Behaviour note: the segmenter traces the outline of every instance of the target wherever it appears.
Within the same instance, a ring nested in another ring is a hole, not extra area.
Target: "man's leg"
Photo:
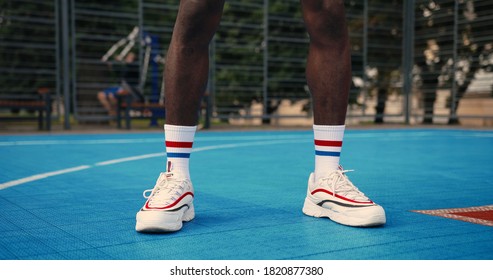
[[[328,0],[301,0],[305,25],[310,37],[310,43],[306,69],[306,78],[312,97],[314,117],[315,170],[309,178],[307,197],[302,211],[308,215],[318,217],[327,217],[342,224],[354,226],[372,226],[385,224],[385,214],[383,208],[370,200],[351,183],[339,165],[339,161],[343,140],[351,76],[351,64],[349,38],[345,17],[344,1]]]
[[[99,91],[101,92],[98,92],[97,97],[99,101],[105,109],[109,112],[111,110],[111,106],[108,101],[106,95],[107,94],[103,91]]]
[[[209,44],[219,24],[224,3],[224,0],[181,0],[177,18],[171,41],[167,55],[165,73],[165,92],[166,114],[166,123],[174,125],[193,126],[197,125],[198,119],[197,112],[200,106],[201,99],[206,90],[209,67]]]
[[[302,0],[303,15],[306,27],[310,37],[309,53],[307,61],[306,74],[307,82],[312,96],[314,115],[314,123],[318,125],[344,125],[345,121],[348,101],[348,97],[351,79],[351,64],[349,38],[345,18],[344,1],[328,0]]]
[[[198,110],[207,85],[209,66],[209,44],[219,24],[225,0],[181,0],[179,9],[171,41],[167,55],[165,73],[165,96],[166,116],[165,135],[167,155],[167,172],[178,173],[189,178],[189,157],[198,120]]]
[[[315,163],[315,177],[320,177],[338,168],[343,136],[345,128],[345,123],[351,74],[351,67],[349,41],[347,28],[345,20],[344,1],[323,0],[302,0],[302,6],[305,25],[310,37],[310,42],[306,70],[307,81],[312,97],[314,117],[314,129],[316,150]]]
[[[209,44],[219,24],[225,0],[181,0],[173,34],[167,55],[165,73],[165,103],[166,111],[165,140],[167,157],[166,172],[161,173],[154,188],[145,196],[148,200],[144,206],[137,214],[136,230],[143,232],[167,232],[181,229],[183,221],[189,221],[194,218],[193,198],[194,194],[189,172],[189,160],[198,120],[198,112],[201,100],[207,85],[209,65]]]
[[[114,116],[116,113],[115,104],[116,106],[116,99],[114,96],[118,90],[118,87],[111,87],[99,92],[98,91],[97,97],[100,102],[107,111],[108,112],[110,116]]]
[[[116,97],[116,93],[114,94],[110,94],[106,97],[108,97],[108,102],[110,107],[110,111],[109,112],[110,116],[115,116],[116,114],[117,109],[116,109],[118,101]]]

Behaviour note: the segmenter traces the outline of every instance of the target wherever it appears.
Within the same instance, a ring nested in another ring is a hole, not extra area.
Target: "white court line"
[[[162,153],[144,154],[146,155],[135,156],[110,160],[96,163],[95,166],[103,166],[108,165],[125,162],[138,160],[156,157],[165,156],[165,154],[163,151]]]
[[[21,141],[10,141],[0,142],[0,146],[22,146],[45,145],[86,145],[109,144],[127,144],[144,143],[148,143],[163,142],[162,138],[145,138],[143,139],[110,139],[88,140],[43,140]]]
[[[0,190],[4,189],[29,182],[35,181],[50,177],[64,174],[68,173],[75,172],[91,168],[91,166],[87,165],[82,165],[76,167],[65,169],[34,175],[27,177],[15,180],[0,184]]]
[[[110,144],[127,144],[150,143],[164,143],[164,138],[162,135],[161,137],[151,138],[123,139],[112,139],[66,140],[43,140],[21,141],[8,141],[0,142],[0,146],[22,146],[45,145],[87,145]],[[232,141],[243,140],[241,141],[250,140],[276,140],[295,139],[299,139],[301,135],[291,134],[292,135],[287,134],[281,136],[277,135],[269,136],[235,136],[213,137],[195,137],[195,141],[205,142],[214,141]]]
[[[150,138],[122,139],[99,139],[77,140],[43,140],[21,141],[0,141],[0,147],[17,146],[51,145],[88,145],[111,144],[128,144],[163,143],[164,146],[164,138],[162,137]],[[272,140],[277,140],[298,139],[303,136],[296,134],[286,134],[284,135],[279,135],[239,136],[196,136],[196,141],[204,142],[217,141],[249,141]],[[441,131],[417,131],[410,133],[398,131],[383,131],[378,133],[368,132],[346,134],[344,138],[379,138],[384,136],[401,137],[409,138],[410,137],[418,137],[435,136]],[[482,133],[463,133],[467,131],[446,131],[450,136],[461,137],[472,137],[493,138],[493,133],[486,132]]]
[[[105,166],[119,163],[139,160],[151,158],[156,157],[161,157],[165,156],[165,153],[153,153],[151,154],[147,154],[136,156],[122,158],[105,161],[96,163],[93,165],[83,165],[76,167],[34,175],[27,177],[7,182],[0,184],[0,190],[19,185],[30,182],[35,181],[54,176],[75,172],[95,167],[101,166]],[[254,142],[248,142],[232,144],[228,144],[208,146],[197,148],[192,149],[192,152],[198,152],[219,149],[227,149],[240,147],[264,145],[268,145],[290,143],[295,143],[313,141],[310,139],[291,139],[287,140],[260,141]]]
[[[192,148],[192,153],[203,151],[219,149],[224,149],[242,147],[249,146],[264,145],[268,145],[284,143],[308,142],[308,140],[304,139],[302,140],[284,140],[270,141],[250,142],[231,144],[224,144],[220,145],[208,146],[197,148]],[[144,159],[156,157],[161,157],[167,154],[163,152],[159,153],[148,154],[137,156],[128,157],[111,160],[96,163],[95,166],[102,166],[131,161]]]

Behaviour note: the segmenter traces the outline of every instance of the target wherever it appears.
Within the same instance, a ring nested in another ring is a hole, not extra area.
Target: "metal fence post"
[[[458,50],[457,46],[458,42],[458,26],[459,22],[458,15],[458,10],[459,6],[458,0],[454,0],[454,8],[453,37],[453,63],[452,72],[453,74],[452,79],[451,102],[450,108],[451,112],[452,112],[450,116],[449,121],[451,123],[457,122],[458,118],[457,117],[456,111],[457,85],[456,77],[458,58]]]
[[[77,52],[76,27],[75,4],[75,0],[71,0],[70,3],[70,37],[71,43],[70,47],[71,53],[71,74],[72,72],[71,78],[72,92],[71,90],[72,97],[73,115],[75,119],[78,119],[79,111],[78,112],[77,89],[77,58],[76,56]]]
[[[68,0],[61,0],[61,10],[62,16],[61,21],[62,32],[61,36],[62,42],[62,49],[63,79],[63,85],[64,107],[64,129],[70,129],[70,115],[71,109],[70,102],[71,104],[70,81],[70,69],[69,46],[70,48],[69,39],[69,13]]]
[[[207,92],[205,96],[205,100],[206,104],[204,122],[204,128],[207,129],[211,127],[211,118],[213,107],[214,96],[215,88],[215,35],[211,41],[209,47],[209,70],[208,79]]]
[[[138,21],[139,33],[138,37],[139,51],[138,57],[139,67],[139,73],[142,73],[142,71],[144,60],[144,45],[143,45],[145,41],[144,28],[143,6],[143,2],[144,1],[140,0],[138,2]],[[144,83],[141,81],[139,81],[139,87],[138,89],[143,95],[144,91]]]
[[[60,30],[60,2],[59,0],[55,0],[54,2],[55,6],[55,30],[56,58],[55,56],[56,64],[56,89],[55,87],[56,94],[56,98],[57,102],[60,100],[61,92],[61,68],[62,70],[61,61],[61,56],[60,54],[61,50],[61,46],[60,37],[61,39]],[[57,103],[56,110],[57,110],[57,116],[60,116],[61,110],[61,104]]]
[[[262,113],[264,117],[267,116],[268,100],[268,95],[269,73],[268,69],[269,65],[269,49],[268,51],[269,45],[269,0],[264,0],[263,27],[263,34],[264,38],[263,43],[264,43],[263,48],[263,113]]]
[[[362,115],[365,116],[366,114],[365,112],[367,108],[366,103],[366,102],[368,98],[369,91],[368,86],[368,78],[366,69],[368,65],[368,12],[369,14],[368,8],[369,10],[368,0],[364,0],[363,33],[363,57],[362,61],[363,65],[362,69],[363,71],[362,75],[363,79],[363,106],[361,106],[362,111]]]
[[[405,124],[410,124],[410,108],[412,85],[413,81],[412,77],[413,73],[414,57],[414,38],[415,4],[415,0],[404,1],[403,10],[404,15],[403,26],[403,43],[402,50],[403,48],[402,63],[403,89],[403,93],[405,97],[404,101],[405,119]]]

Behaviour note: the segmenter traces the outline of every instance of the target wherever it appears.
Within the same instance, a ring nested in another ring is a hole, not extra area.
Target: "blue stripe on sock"
[[[327,156],[340,157],[340,152],[323,151],[321,151],[315,150],[315,155],[322,156]]]
[[[188,158],[190,157],[190,153],[167,153],[167,157],[172,158]]]

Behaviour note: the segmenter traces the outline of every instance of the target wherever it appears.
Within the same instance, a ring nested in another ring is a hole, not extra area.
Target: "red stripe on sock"
[[[323,146],[338,147],[342,147],[342,141],[335,141],[319,140],[315,139],[314,141],[316,146]]]
[[[192,148],[193,142],[183,142],[169,141],[165,141],[165,143],[166,147],[177,148]]]

